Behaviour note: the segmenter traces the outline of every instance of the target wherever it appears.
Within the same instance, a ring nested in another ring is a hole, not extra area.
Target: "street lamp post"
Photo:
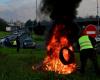
[[[99,34],[99,9],[98,11],[99,7],[98,4],[98,0],[97,1],[97,20],[98,24],[97,25],[97,30]]]
[[[36,1],[36,22],[37,20],[37,0]]]

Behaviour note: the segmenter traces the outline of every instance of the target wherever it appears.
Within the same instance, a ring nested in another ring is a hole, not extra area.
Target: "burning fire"
[[[68,61],[70,57],[69,54],[70,56],[70,51],[74,52],[74,51],[73,47],[68,39],[67,35],[65,34],[63,34],[63,31],[61,34],[61,30],[62,32],[65,26],[62,24],[58,24],[60,25],[56,25],[52,34],[53,34],[48,42],[47,49],[47,55],[43,62],[43,68],[42,66],[43,70],[52,71],[53,71],[59,74],[69,74],[75,71],[76,70],[76,66],[75,61],[74,59],[73,62],[66,64],[66,65],[61,62],[63,61],[61,61],[59,56],[60,56],[61,49],[64,47],[66,47],[69,49],[63,49],[62,54],[66,62],[67,61]]]
[[[53,32],[53,36],[52,36],[50,41],[49,42],[47,46],[47,53],[48,55],[44,60],[43,64],[45,65],[44,69],[50,71],[54,71],[60,74],[69,74],[73,72],[74,70],[75,72],[76,66],[75,62],[71,63],[67,65],[64,65],[59,58],[59,54],[61,49],[66,46],[72,51],[74,51],[73,47],[72,46],[68,40],[67,35],[66,34],[62,34],[61,31],[65,26],[62,24],[60,25],[56,25],[56,26]],[[62,52],[65,59],[67,62],[69,59],[69,54],[67,49],[64,49],[63,52]]]

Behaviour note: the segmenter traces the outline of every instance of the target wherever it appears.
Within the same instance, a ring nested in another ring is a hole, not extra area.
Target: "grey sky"
[[[17,21],[15,20],[20,20],[25,22],[26,21],[29,19],[30,19],[34,20],[36,16],[36,0],[0,0],[0,17],[3,18],[8,21],[12,20]],[[96,16],[97,12],[97,4],[96,6],[97,3],[96,2],[97,0],[83,0],[80,5],[78,9],[77,8],[78,12],[78,16],[83,16],[81,17],[87,16],[91,16],[92,15]],[[100,15],[100,0],[98,0],[99,5],[99,17]],[[38,2],[39,5],[40,0],[37,0]]]
[[[84,16],[82,17],[86,16],[90,16],[92,15],[96,16],[97,14],[97,0],[83,0],[80,5],[78,9],[78,15],[80,16]],[[100,11],[100,0],[98,0],[98,6],[99,6],[98,10]],[[100,13],[99,11],[99,15],[100,17]]]

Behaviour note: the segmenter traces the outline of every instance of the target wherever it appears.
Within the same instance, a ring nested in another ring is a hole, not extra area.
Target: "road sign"
[[[96,26],[92,24],[88,24],[90,25],[86,26],[85,30],[85,34],[86,34],[94,38],[96,37],[97,33]]]

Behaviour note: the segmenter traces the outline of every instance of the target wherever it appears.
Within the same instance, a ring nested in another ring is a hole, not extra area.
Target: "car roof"
[[[28,37],[23,40],[32,40],[32,38]]]

